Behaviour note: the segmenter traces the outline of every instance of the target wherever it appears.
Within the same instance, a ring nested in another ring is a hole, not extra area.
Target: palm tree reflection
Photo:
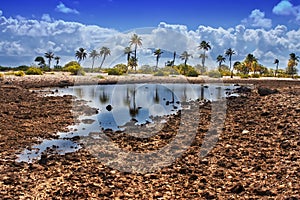
[[[155,92],[153,99],[154,103],[159,104],[160,100],[158,92],[158,88],[156,85]]]
[[[99,98],[100,102],[103,104],[107,103],[109,100],[109,95],[106,93],[104,88],[102,88],[102,92],[100,93]]]
[[[139,108],[136,105],[136,90],[135,85],[132,91],[131,90],[132,94],[132,101],[129,102],[129,113],[132,118],[133,119],[137,116],[139,112]]]

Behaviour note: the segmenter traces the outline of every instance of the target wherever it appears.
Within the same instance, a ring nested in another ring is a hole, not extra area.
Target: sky
[[[237,53],[232,57],[233,61],[242,61],[249,52],[255,55],[261,64],[271,68],[275,68],[274,61],[275,57],[280,60],[280,68],[285,68],[290,53],[300,54],[300,0],[229,0],[225,1],[217,0],[202,1],[198,0],[132,0],[128,1],[122,0],[47,0],[1,0],[0,7],[0,65],[7,66],[32,65],[36,56],[43,56],[45,52],[52,51],[55,55],[60,56],[62,65],[71,60],[75,60],[74,54],[79,47],[83,47],[89,52],[94,49],[99,50],[103,45],[111,48],[111,54],[104,63],[104,67],[110,67],[117,63],[126,62],[126,57],[123,53],[124,48],[129,45],[129,40],[133,33],[137,33],[142,38],[143,46],[138,49],[139,64],[155,65],[155,58],[153,54],[153,49],[160,48],[165,52],[162,57],[160,65],[163,66],[166,61],[171,59],[173,50],[179,54],[186,50],[194,56],[187,63],[194,65],[201,63],[199,55],[203,52],[197,48],[202,40],[209,42],[213,48],[208,53],[207,66],[212,67],[217,67],[216,56],[224,54],[225,49],[232,48]],[[91,67],[91,59],[87,59],[81,64],[85,67]],[[100,59],[95,63],[100,66]],[[181,62],[178,58],[177,65]]]

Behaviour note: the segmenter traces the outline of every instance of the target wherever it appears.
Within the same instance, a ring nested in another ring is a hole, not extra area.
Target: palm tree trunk
[[[157,57],[156,62],[156,66],[155,71],[157,71],[159,59]]]
[[[92,61],[92,70],[93,72],[95,58],[93,58]]]
[[[206,54],[205,56],[205,50],[204,52],[202,61],[203,69],[205,68],[205,58]]]
[[[231,54],[229,57],[230,66],[231,74],[231,78],[233,78],[233,71],[231,63]]]
[[[176,52],[176,50],[173,55],[173,61],[172,68],[175,64]]]
[[[277,77],[278,68],[278,64],[277,62],[275,73],[275,77]]]
[[[101,63],[99,69],[101,69],[106,57],[105,55],[104,55]]]
[[[134,56],[136,60],[136,55],[137,47],[137,43],[135,46],[135,49]]]

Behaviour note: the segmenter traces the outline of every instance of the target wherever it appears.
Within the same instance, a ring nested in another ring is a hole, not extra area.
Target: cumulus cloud
[[[271,28],[272,26],[272,20],[267,18],[265,18],[265,13],[260,11],[259,9],[256,9],[252,11],[248,18],[242,20],[242,23],[251,27]]]
[[[1,17],[3,13],[1,9],[0,11],[0,15]]]
[[[53,21],[52,20],[49,14],[43,14],[41,19],[44,21],[49,22]]]
[[[55,10],[59,12],[61,12],[67,14],[79,14],[79,11],[75,10],[77,9],[72,9],[68,7],[61,2],[56,6],[56,9]]]
[[[272,10],[274,14],[280,15],[289,16],[295,17],[295,20],[299,22],[300,22],[300,5],[296,5],[296,6],[292,4],[289,0],[283,0],[277,4]]]
[[[274,10],[272,10],[274,14],[281,15],[289,15],[294,14],[294,10],[295,11],[293,6],[288,0],[284,0],[280,2],[272,9]]]
[[[125,47],[129,46],[130,37],[135,33],[142,37],[143,43],[142,47],[138,48],[138,52],[139,65],[147,64],[151,65],[155,65],[155,57],[153,54],[153,49],[160,48],[165,52],[162,56],[159,64],[163,66],[165,62],[172,59],[174,50],[179,55],[185,50],[194,56],[187,63],[193,65],[202,63],[199,56],[203,52],[197,48],[202,40],[210,42],[212,49],[207,52],[208,57],[206,64],[211,67],[217,67],[216,57],[227,49],[232,48],[237,52],[233,57],[233,62],[243,60],[247,54],[252,53],[258,58],[260,63],[269,67],[273,67],[274,58],[279,58],[283,68],[286,66],[285,62],[289,58],[289,53],[293,52],[300,55],[300,30],[289,30],[285,25],[279,25],[273,28],[267,30],[263,28],[252,28],[245,25],[237,25],[236,27],[225,29],[221,27],[217,28],[206,26],[200,26],[195,30],[190,30],[184,25],[161,22],[157,27],[136,29],[125,33],[93,25],[86,25],[75,22],[68,22],[61,20],[54,20],[45,14],[42,20],[34,20],[30,19],[6,17],[4,16],[0,17],[0,26],[1,34],[0,49],[1,65],[6,65],[17,66],[23,64],[30,65],[36,56],[40,56],[49,50],[54,52],[54,54],[61,57],[61,65],[75,58],[74,53],[79,47],[83,47],[89,52],[94,49],[99,51],[103,45],[111,49],[111,54],[104,63],[104,67],[110,67],[117,63],[126,63],[126,57],[123,52]],[[88,58],[81,63],[86,67],[91,66],[91,59]],[[177,56],[176,65],[182,62]],[[260,15],[263,19],[265,15]]]

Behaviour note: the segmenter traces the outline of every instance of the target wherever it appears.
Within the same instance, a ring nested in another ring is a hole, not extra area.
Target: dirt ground
[[[300,199],[300,81],[294,80],[238,79],[224,79],[223,83],[242,84],[255,84],[253,90],[238,97],[228,98],[227,103],[226,118],[215,146],[204,158],[200,156],[205,135],[210,127],[211,111],[211,103],[198,104],[194,101],[195,106],[199,107],[200,117],[196,123],[198,127],[196,137],[185,153],[171,164],[151,173],[132,173],[120,171],[102,163],[90,150],[83,148],[74,153],[69,153],[65,155],[48,155],[42,162],[36,161],[32,163],[16,162],[17,154],[28,148],[41,139],[56,138],[57,131],[66,131],[68,126],[76,120],[71,112],[72,106],[72,97],[67,95],[62,97],[45,97],[31,88],[50,87],[62,87],[77,84],[104,84],[120,82],[181,82],[182,78],[174,77],[170,78],[130,77],[119,79],[115,77],[100,79],[93,76],[82,78],[71,77],[67,75],[52,76],[48,75],[39,77],[32,76],[18,77],[5,77],[0,83],[0,199],[178,199]],[[117,145],[130,151],[147,152],[161,148],[168,143],[175,137],[180,115],[175,115],[158,134],[146,140],[129,137],[121,133],[116,134],[106,133]],[[260,87],[278,89],[278,93],[262,96],[257,93]],[[208,83],[212,81],[201,78],[192,78],[187,81],[194,83]]]

